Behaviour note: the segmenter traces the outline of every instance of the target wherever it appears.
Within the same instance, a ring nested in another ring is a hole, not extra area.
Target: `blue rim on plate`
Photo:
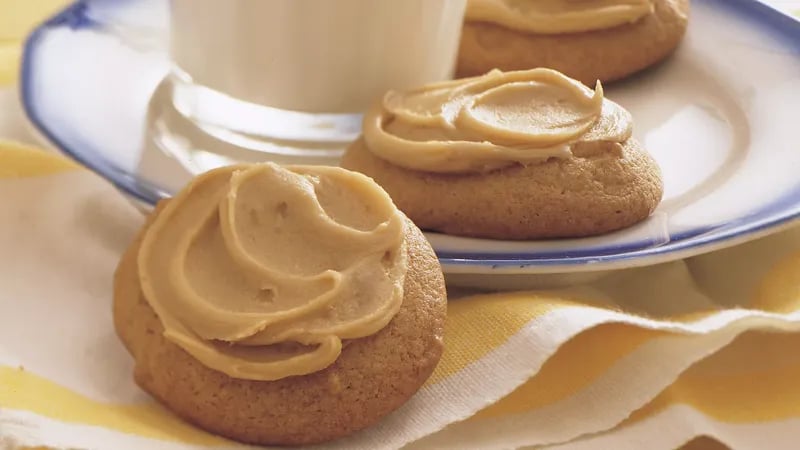
[[[39,115],[34,101],[36,94],[32,79],[33,64],[31,57],[44,34],[52,28],[66,27],[73,30],[90,29],[101,29],[105,25],[88,14],[91,4],[103,3],[103,0],[79,0],[72,3],[34,29],[25,42],[22,56],[20,86],[22,105],[29,120],[40,133],[61,152],[105,178],[125,194],[141,202],[152,205],[159,199],[170,196],[164,190],[144,181],[117,167],[112,163],[102,158],[92,157],[95,153],[80,150],[80,148],[67,145]],[[132,2],[137,0],[123,0],[116,3]]]
[[[540,272],[577,271],[618,268],[645,265],[677,259],[699,253],[696,249],[702,248],[707,251],[731,245],[781,229],[800,219],[800,184],[788,193],[756,210],[733,221],[699,227],[670,235],[665,243],[637,242],[564,251],[488,252],[464,251],[436,248],[442,264],[453,271],[462,272],[477,267],[507,271],[535,268]],[[35,29],[25,43],[21,79],[21,97],[26,114],[37,130],[62,152],[104,177],[126,194],[142,202],[150,204],[169,195],[167,191],[139,178],[133,173],[119,168],[112,162],[97,156],[90,143],[65,142],[56,130],[57,125],[41,118],[33,75],[35,68],[32,56],[37,51],[41,39],[50,29],[65,27],[72,29],[101,29],[106,25],[86,12],[98,4],[123,4],[132,1],[94,0],[80,0],[70,5]],[[800,22],[772,7],[756,0],[694,0],[758,22],[776,36],[796,54],[800,55]]]

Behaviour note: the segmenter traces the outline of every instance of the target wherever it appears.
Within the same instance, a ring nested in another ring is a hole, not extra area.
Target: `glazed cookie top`
[[[468,0],[466,20],[489,22],[520,31],[543,34],[573,33],[606,29],[634,22],[654,11],[654,0]]]
[[[577,145],[618,145],[631,137],[632,127],[630,114],[620,106],[604,98],[602,87],[599,82],[594,90],[554,70],[540,68],[524,71],[508,72],[492,71],[484,76],[432,84],[407,92],[390,92],[365,115],[363,135],[367,148],[377,156],[396,165],[414,170],[443,173],[468,173],[488,171],[520,163],[525,164],[539,163],[553,157],[569,157]]]
[[[334,362],[342,350],[342,340],[361,338],[378,332],[392,319],[401,306],[407,263],[404,235],[405,220],[384,191],[368,177],[339,168],[302,166],[282,167],[271,163],[220,168],[200,175],[168,203],[145,234],[137,260],[142,293],[163,324],[165,336],[207,366],[239,379],[272,380],[319,371]]]

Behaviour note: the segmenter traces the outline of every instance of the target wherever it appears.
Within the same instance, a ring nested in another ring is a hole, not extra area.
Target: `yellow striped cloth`
[[[453,298],[449,304],[445,356],[431,379],[408,404],[375,427],[322,449],[430,448],[675,449],[694,439],[694,448],[709,448],[697,436],[709,436],[736,449],[800,449],[800,286],[800,229],[793,229],[758,241],[680,262],[616,273],[590,285],[552,291],[504,293]],[[119,256],[142,221],[141,215],[107,183],[63,158],[8,142],[0,144],[0,448],[28,447],[142,449],[212,449],[245,448],[185,424],[140,391],[132,382],[132,361],[115,336],[110,318],[111,276]],[[0,77],[13,78],[13,72],[0,61]],[[8,0],[0,0],[0,11],[8,7]],[[10,0],[16,6],[36,3]]]
[[[21,42],[30,29],[48,15],[68,2],[64,0],[0,0],[0,86],[11,83],[16,79],[21,51]]]

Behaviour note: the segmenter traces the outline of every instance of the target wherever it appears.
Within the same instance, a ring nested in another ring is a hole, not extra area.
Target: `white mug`
[[[369,104],[389,89],[403,89],[452,77],[458,47],[466,0],[171,0],[171,56],[176,67],[191,82],[240,100],[278,109],[319,113],[362,113]]]

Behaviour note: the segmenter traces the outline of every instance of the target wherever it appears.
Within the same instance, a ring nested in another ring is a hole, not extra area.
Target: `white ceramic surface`
[[[607,87],[606,95],[632,111],[636,136],[657,159],[664,171],[666,196],[652,218],[627,230],[595,238],[528,242],[507,242],[463,238],[427,233],[453,283],[491,288],[570,283],[600,276],[604,271],[659,263],[698,254],[760,237],[795,223],[800,215],[800,148],[795,137],[800,129],[800,23],[754,0],[694,0],[690,29],[681,48],[667,62],[639,76]],[[24,61],[22,96],[29,118],[49,141],[104,176],[145,207],[175,191],[194,173],[227,162],[198,151],[192,160],[175,161],[164,156],[151,142],[146,117],[150,98],[166,73],[166,0],[90,0],[79,2],[37,30],[28,42]]]

